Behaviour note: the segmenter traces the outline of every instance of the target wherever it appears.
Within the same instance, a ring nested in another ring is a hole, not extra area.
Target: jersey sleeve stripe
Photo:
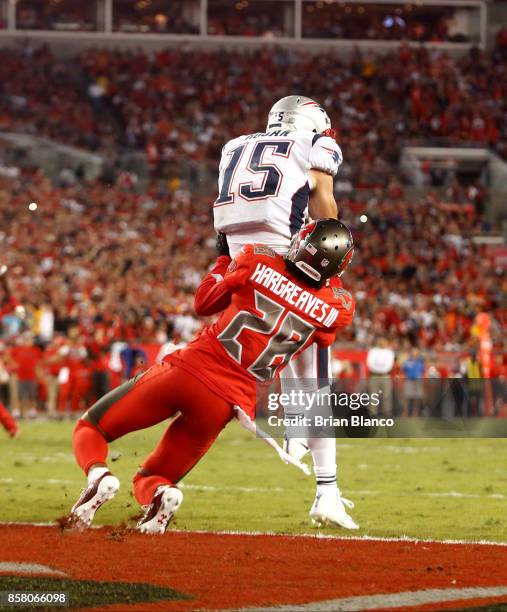
[[[289,221],[290,227],[289,226],[291,237],[300,230],[304,222],[304,214],[308,205],[310,190],[308,181],[304,185],[293,194],[291,202],[291,209]]]

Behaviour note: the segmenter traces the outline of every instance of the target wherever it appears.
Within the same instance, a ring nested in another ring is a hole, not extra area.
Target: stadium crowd
[[[321,99],[335,119],[345,156],[336,189],[344,220],[352,224],[359,248],[345,284],[357,295],[358,307],[354,325],[340,340],[370,347],[379,338],[387,339],[396,350],[413,346],[432,351],[464,351],[477,347],[472,325],[476,314],[485,308],[493,318],[492,335],[499,355],[505,352],[507,317],[502,298],[507,292],[505,273],[492,251],[471,241],[472,236],[490,231],[482,216],[483,188],[479,182],[465,189],[451,179],[442,196],[431,195],[411,204],[391,171],[402,142],[412,137],[433,137],[451,142],[485,143],[507,154],[506,108],[507,82],[501,77],[507,65],[505,35],[490,55],[475,49],[457,61],[441,53],[405,47],[381,57],[357,54],[346,60],[332,53],[314,57],[278,49],[256,51],[250,54],[223,52],[168,50],[155,53],[91,50],[70,61],[57,60],[48,48],[24,45],[22,50],[4,50],[0,67],[0,129],[32,133],[114,156],[121,145],[147,151],[154,174],[148,188],[138,189],[134,177],[117,172],[91,182],[64,170],[54,183],[35,169],[0,168],[0,238],[4,263],[8,265],[14,295],[25,308],[24,318],[16,310],[3,316],[0,384],[15,381],[21,407],[26,413],[38,382],[46,381],[48,404],[61,406],[78,409],[113,380],[143,367],[138,354],[130,355],[128,371],[117,357],[111,370],[111,347],[126,340],[132,346],[187,341],[203,323],[193,316],[193,295],[202,275],[214,258],[211,202],[215,195],[217,162],[223,143],[236,134],[262,130],[271,101],[287,93],[286,86]],[[180,165],[209,168],[213,183],[184,182]],[[346,183],[354,187],[356,196],[344,196]],[[27,209],[30,202],[39,204],[36,210]]]
[[[53,184],[39,171],[22,170],[17,176],[3,176],[0,180],[0,211],[3,263],[8,264],[13,294],[26,310],[24,318],[11,311],[2,318],[4,379],[16,371],[16,352],[27,358],[29,375],[34,382],[47,375],[58,376],[58,360],[45,362],[44,354],[72,356],[61,407],[70,402],[76,410],[87,400],[80,383],[92,393],[92,376],[109,375],[110,351],[115,342],[126,341],[132,346],[189,340],[204,322],[193,315],[193,296],[203,274],[215,257],[210,198],[193,196],[185,184],[153,183],[141,193],[120,174],[114,186],[98,181]],[[462,351],[477,346],[472,331],[475,314],[486,309],[493,318],[493,338],[500,354],[507,334],[507,312],[501,298],[507,293],[506,271],[495,262],[494,253],[470,240],[473,235],[488,233],[489,228],[472,204],[445,203],[432,196],[411,204],[404,199],[403,187],[394,181],[384,190],[377,190],[367,202],[341,201],[342,217],[353,226],[358,246],[352,268],[345,281],[357,298],[357,313],[353,327],[342,334],[341,341],[371,347],[377,338],[386,338],[396,348],[411,346],[438,351]],[[128,372],[120,365],[113,375],[131,374],[140,366],[132,356]],[[28,203],[38,203],[38,208],[30,212]],[[368,217],[366,224],[358,221],[360,214]]]
[[[20,29],[59,30],[66,29],[84,31],[97,30],[97,5],[95,1],[83,3],[78,0],[67,0],[55,2],[39,2],[35,0],[17,0],[16,5],[16,26]]]
[[[310,2],[303,4],[303,36],[309,38],[359,39],[382,40],[405,40],[425,42],[465,42],[469,39],[462,33],[456,31],[452,24],[453,11],[440,6],[418,6],[415,12],[412,5],[403,6],[367,5],[341,4],[337,6],[316,5]]]
[[[89,149],[105,148],[112,140],[112,126],[107,122],[98,121],[91,103],[70,64],[55,58],[48,47],[25,44],[21,51],[12,48],[2,49],[2,62],[0,62],[0,129],[31,134],[52,139],[60,143],[67,144]]]
[[[222,52],[165,50],[151,55],[140,52],[89,51],[82,54],[80,62],[89,79],[103,84],[105,95],[112,103],[125,128],[126,141],[130,146],[148,149],[154,157],[170,158],[183,149],[190,158],[200,160],[216,160],[218,151],[231,136],[256,131],[265,123],[266,114],[273,100],[286,94],[288,81],[291,89],[316,98],[325,105],[334,121],[339,140],[346,148],[347,167],[342,168],[342,178],[351,175],[355,184],[384,184],[397,158],[401,144],[410,139],[436,139],[453,143],[487,144],[502,154],[507,154],[506,110],[507,84],[501,76],[507,68],[506,63],[499,53],[487,54],[476,49],[460,59],[452,59],[444,53],[402,46],[398,51],[381,56],[357,54],[346,60],[332,52],[314,57],[304,53],[271,48],[249,53],[229,52],[225,63]]]
[[[198,7],[187,0],[173,0],[169,3],[164,0],[151,0],[143,2],[133,2],[113,2],[113,30],[123,32],[142,32],[188,34],[199,34],[199,12]],[[190,6],[190,12],[197,13],[197,21],[186,18],[185,13],[185,4]]]
[[[386,6],[382,5],[312,2],[308,1],[303,4],[303,37],[315,38],[397,40],[444,42],[466,42],[469,38],[453,24],[453,10],[446,7],[413,5]],[[292,3],[264,0],[261,4],[244,0],[234,3],[233,11],[230,2],[209,0],[208,5],[208,33],[212,35],[257,36],[269,38],[290,37],[294,35],[294,8]],[[175,0],[168,3],[163,0],[115,0],[113,4],[112,25],[114,31],[137,33],[199,34],[199,7],[195,2]],[[58,30],[89,31],[101,29],[104,19],[103,11],[95,0],[84,3],[79,0],[60,0],[56,2],[40,2],[36,0],[17,0],[16,5],[16,25],[18,29],[33,30]]]
[[[82,147],[103,150],[119,145],[146,151],[153,169],[163,173],[167,165],[184,156],[214,170],[222,144],[234,135],[260,130],[273,99],[287,94],[287,87],[320,100],[329,110],[346,153],[340,176],[357,186],[386,184],[398,159],[400,148],[406,141],[421,140],[453,144],[486,145],[507,157],[507,81],[502,77],[507,70],[507,57],[500,46],[488,54],[475,48],[461,58],[453,59],[444,53],[423,48],[413,49],[403,45],[396,51],[381,55],[356,52],[349,60],[332,51],[315,57],[305,53],[273,48],[248,52],[169,49],[149,54],[139,50],[122,52],[99,49],[86,51],[73,62],[60,62],[46,49],[27,46],[20,50],[4,50],[0,74],[0,129],[30,132]]]

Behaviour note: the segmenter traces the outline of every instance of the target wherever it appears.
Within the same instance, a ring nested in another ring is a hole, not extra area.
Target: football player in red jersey
[[[324,219],[310,223],[296,234],[285,259],[264,245],[249,245],[243,248],[232,262],[226,257],[219,257],[215,266],[201,283],[195,298],[196,311],[203,316],[222,312],[217,321],[205,329],[186,347],[167,356],[163,361],[104,396],[87,411],[75,428],[73,439],[74,452],[78,463],[88,477],[88,485],[72,509],[71,516],[84,525],[90,524],[97,509],[114,496],[119,487],[119,480],[110,473],[106,463],[107,443],[133,431],[149,427],[168,419],[172,420],[155,450],[146,460],[134,478],[134,491],[137,501],[148,508],[137,529],[146,533],[163,533],[182,500],[182,492],[175,486],[207,451],[225,425],[236,416],[242,421],[255,419],[256,384],[269,382],[296,356],[313,343],[325,347],[333,344],[337,330],[351,323],[354,313],[354,300],[345,290],[330,286],[329,279],[343,272],[353,256],[353,238],[348,228],[336,219]],[[348,516],[342,504],[341,512]]]
[[[19,302],[12,296],[10,285],[7,274],[8,270],[7,266],[3,265],[0,268],[0,285],[4,294],[4,299],[2,304],[0,304],[0,320],[6,315],[13,311],[19,306]],[[0,401],[0,423],[12,439],[18,436],[20,432],[19,428],[14,418],[3,404]]]

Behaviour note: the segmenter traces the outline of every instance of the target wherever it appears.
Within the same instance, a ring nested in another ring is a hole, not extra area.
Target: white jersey
[[[283,254],[287,251],[291,238],[303,225],[307,211],[310,191],[309,169],[321,170],[335,176],[342,161],[342,151],[332,138],[307,131],[291,131],[278,129],[263,133],[257,133],[241,136],[228,142],[222,150],[218,183],[219,195],[214,205],[214,224],[216,230],[226,233],[233,258],[243,245],[254,242],[260,242]]]

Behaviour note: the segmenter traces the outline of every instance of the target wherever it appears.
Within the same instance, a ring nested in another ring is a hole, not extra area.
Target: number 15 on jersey
[[[273,157],[288,158],[293,142],[286,140],[264,140],[260,141],[244,143],[228,152],[226,156],[228,160],[223,160],[226,165],[219,178],[219,195],[214,206],[220,206],[234,203],[236,196],[248,201],[256,201],[277,196],[283,179],[283,174],[278,164],[265,162],[264,158],[267,152]]]

